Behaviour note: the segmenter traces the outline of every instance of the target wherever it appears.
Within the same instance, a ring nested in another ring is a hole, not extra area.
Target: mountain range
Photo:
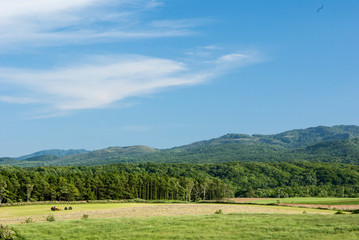
[[[48,150],[35,153],[17,158],[0,158],[0,165],[8,165],[24,167],[35,166],[80,166],[99,165],[128,162],[135,163],[147,162],[188,163],[219,163],[235,161],[246,162],[306,161],[337,162],[359,164],[359,127],[352,125],[339,125],[331,127],[320,126],[304,129],[297,129],[284,132],[277,134],[267,135],[227,134],[223,136],[178,147],[167,149],[157,149],[146,146],[110,147],[105,149],[92,151],[82,150]]]

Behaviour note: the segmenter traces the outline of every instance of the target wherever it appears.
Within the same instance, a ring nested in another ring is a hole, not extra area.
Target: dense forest
[[[82,200],[129,199],[139,198],[149,200],[169,199],[191,201],[221,199],[227,197],[273,197],[316,196],[359,197],[359,166],[346,164],[332,163],[310,163],[306,162],[286,163],[248,163],[232,162],[220,164],[178,164],[162,163],[120,164],[86,167],[44,167],[26,168],[10,167],[6,166],[0,167],[0,202],[6,203],[28,201],[63,200],[63,201]]]

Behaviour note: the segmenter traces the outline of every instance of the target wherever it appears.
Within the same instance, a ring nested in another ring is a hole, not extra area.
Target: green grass
[[[305,197],[303,198],[272,198],[274,199],[259,200],[249,201],[247,202],[254,203],[269,204],[278,202],[278,200],[282,203],[286,203],[305,204],[312,204],[333,205],[358,205],[358,209],[359,207],[359,198],[327,198],[329,197],[321,198],[317,197],[315,198],[309,197]]]
[[[99,219],[78,220],[55,222],[20,224],[11,226],[18,234],[21,240],[44,239],[50,240],[55,239],[127,239],[125,240],[140,239],[248,239],[252,240],[261,239],[288,239],[295,240],[310,239],[345,240],[359,239],[359,215],[319,215],[255,214],[214,214],[212,215],[135,218]]]

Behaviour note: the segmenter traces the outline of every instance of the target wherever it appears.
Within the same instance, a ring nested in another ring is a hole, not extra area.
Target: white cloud
[[[37,101],[33,99],[29,98],[16,97],[6,96],[0,96],[0,101],[9,103],[22,104],[26,104],[37,103]]]
[[[182,63],[170,60],[138,56],[128,56],[105,58],[107,57],[96,58],[90,63],[50,70],[44,70],[40,71],[36,70],[14,69],[4,68],[0,69],[0,81],[4,84],[16,85],[17,88],[22,90],[26,89],[29,96],[21,96],[21,98],[9,97],[1,97],[0,100],[15,103],[27,103],[25,99],[31,99],[31,102],[40,102],[44,104],[49,104],[60,110],[71,110],[97,108],[107,107],[111,104],[115,102],[129,97],[140,96],[156,92],[165,88],[178,86],[198,84],[204,81],[208,78],[208,74],[196,73],[192,72]]]
[[[262,61],[263,61],[263,57],[257,52],[250,52],[246,53],[232,53],[224,55],[221,56],[217,58],[216,63],[218,72],[219,71],[224,71],[224,72],[228,71],[232,69],[238,69],[245,66]]]
[[[133,55],[111,56],[87,56],[87,62],[64,67],[60,67],[49,70],[35,70],[4,68],[0,68],[0,83],[4,86],[12,86],[13,91],[11,96],[0,96],[0,101],[21,104],[35,103],[50,106],[53,110],[65,112],[83,109],[106,108],[119,101],[132,97],[141,97],[158,92],[170,87],[188,86],[202,83],[227,72],[232,68],[237,68],[245,63],[254,62],[256,58],[251,56],[237,53],[220,56],[215,60],[205,63],[201,66],[195,66],[181,62],[165,59]]]
[[[164,26],[160,29],[141,22],[141,16],[145,11],[160,6],[160,2],[152,0],[68,0],[1,0],[0,11],[0,45],[20,47],[24,44],[39,45],[51,45],[58,44],[79,43],[90,40],[95,41],[109,41],[118,39],[139,38],[150,38],[180,36],[188,35],[193,33],[190,29],[193,25],[190,20],[178,20],[188,23],[179,29],[168,26]]]
[[[167,88],[200,84],[228,71],[233,68],[257,61],[251,54],[233,53],[218,57],[218,51],[223,49],[215,45],[208,45],[201,48],[195,49],[191,55],[191,59],[187,59],[182,62],[166,59],[133,55],[111,56],[89,56],[80,63],[48,69],[29,69],[0,67],[0,86],[6,86],[7,94],[0,92],[0,101],[15,104],[33,104],[47,106],[51,109],[50,113],[44,112],[44,116],[58,116],[71,111],[82,109],[105,108],[122,100],[132,97],[139,97],[161,91]],[[141,20],[144,12],[162,5],[160,1],[150,0],[0,0],[0,51],[7,51],[13,47],[23,49],[28,45],[46,46],[76,43],[80,44],[95,41],[111,41],[121,39],[137,39],[182,36],[193,34],[193,28],[208,23],[211,19],[186,19],[149,21],[145,23]]]
[[[229,54],[219,57],[217,61],[220,63],[237,62],[242,62],[247,60],[251,57],[245,54],[236,53],[232,53],[230,54]]]

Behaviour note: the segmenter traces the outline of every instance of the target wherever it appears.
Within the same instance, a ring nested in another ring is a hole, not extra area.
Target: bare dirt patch
[[[156,205],[153,204],[149,205],[145,205],[115,208],[111,209],[104,209],[77,211],[68,212],[60,214],[54,214],[57,221],[59,220],[81,219],[84,214],[87,214],[91,218],[110,218],[133,217],[169,216],[184,215],[190,215],[213,214],[219,209],[221,209],[223,213],[265,213],[290,214],[300,214],[304,211],[293,207],[277,206],[240,205],[230,204],[162,204]],[[0,218],[0,224],[14,224],[24,222],[27,218],[31,217],[34,222],[44,221],[48,215],[39,215],[35,216],[18,217],[8,218]],[[308,213],[323,214],[333,214],[333,212],[313,209],[305,211]]]

